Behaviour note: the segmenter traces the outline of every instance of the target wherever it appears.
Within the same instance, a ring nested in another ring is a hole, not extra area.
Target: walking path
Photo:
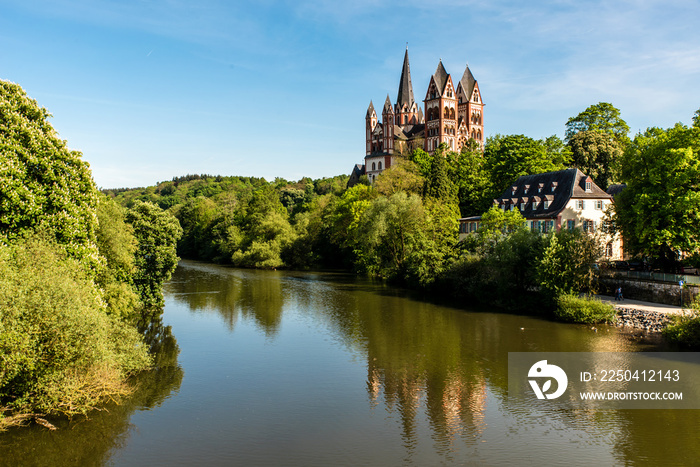
[[[649,332],[660,332],[668,325],[671,320],[669,315],[689,313],[689,310],[676,306],[647,302],[639,300],[632,300],[616,301],[613,297],[598,295],[595,297],[604,302],[612,304],[617,311],[617,318],[616,325],[619,327],[639,329]]]
[[[596,298],[604,302],[610,303],[617,308],[626,309],[634,309],[647,312],[651,311],[668,314],[681,314],[688,310],[679,306],[675,306],[630,299],[626,299],[622,301],[615,301],[613,296],[595,295]]]

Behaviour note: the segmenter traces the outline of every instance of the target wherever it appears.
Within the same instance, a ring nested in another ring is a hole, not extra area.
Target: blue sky
[[[401,1],[262,0],[253,2],[214,0],[38,0],[0,1],[0,78],[16,82],[53,114],[52,123],[71,148],[82,151],[100,188],[145,186],[190,173],[282,177],[293,180],[306,176],[317,178],[345,173],[364,158],[364,117],[370,98],[381,107],[387,94],[395,102],[405,46],[408,42],[414,93],[421,100],[440,59],[457,80],[468,63],[479,84],[485,104],[484,121],[486,134],[523,134],[536,138],[563,134],[566,120],[599,101],[609,102],[618,107],[634,133],[652,126],[668,127],[679,121],[689,124],[700,103],[700,3],[695,0],[579,1]]]

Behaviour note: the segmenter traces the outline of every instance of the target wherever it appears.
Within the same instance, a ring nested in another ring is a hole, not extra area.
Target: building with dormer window
[[[597,186],[589,176],[574,168],[534,175],[522,176],[499,197],[493,201],[493,206],[506,210],[518,209],[525,219],[527,227],[534,231],[545,233],[565,229],[580,229],[590,234],[601,233],[604,255],[610,259],[623,259],[622,244],[618,235],[612,236],[602,232],[606,209],[613,201],[613,197]],[[460,239],[477,230],[482,216],[473,216],[460,219]]]

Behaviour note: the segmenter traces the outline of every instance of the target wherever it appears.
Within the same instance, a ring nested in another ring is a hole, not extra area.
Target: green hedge
[[[616,317],[616,311],[612,305],[593,299],[586,297],[579,297],[575,295],[567,294],[563,294],[556,298],[556,308],[554,312],[557,319],[568,322],[591,324],[600,323],[611,323],[615,321]]]

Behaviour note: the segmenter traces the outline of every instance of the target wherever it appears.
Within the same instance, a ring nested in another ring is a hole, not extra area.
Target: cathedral
[[[353,185],[362,174],[367,174],[371,182],[385,169],[389,168],[397,156],[408,156],[415,148],[421,148],[431,154],[443,142],[451,150],[459,152],[469,139],[474,139],[482,148],[484,143],[483,114],[483,103],[477,82],[467,66],[460,80],[455,84],[440,60],[436,70],[430,79],[422,106],[418,105],[414,98],[407,48],[404,59],[396,101],[393,105],[388,95],[383,105],[381,123],[371,100],[366,115],[366,153],[364,165],[356,165],[351,176],[349,185]]]

